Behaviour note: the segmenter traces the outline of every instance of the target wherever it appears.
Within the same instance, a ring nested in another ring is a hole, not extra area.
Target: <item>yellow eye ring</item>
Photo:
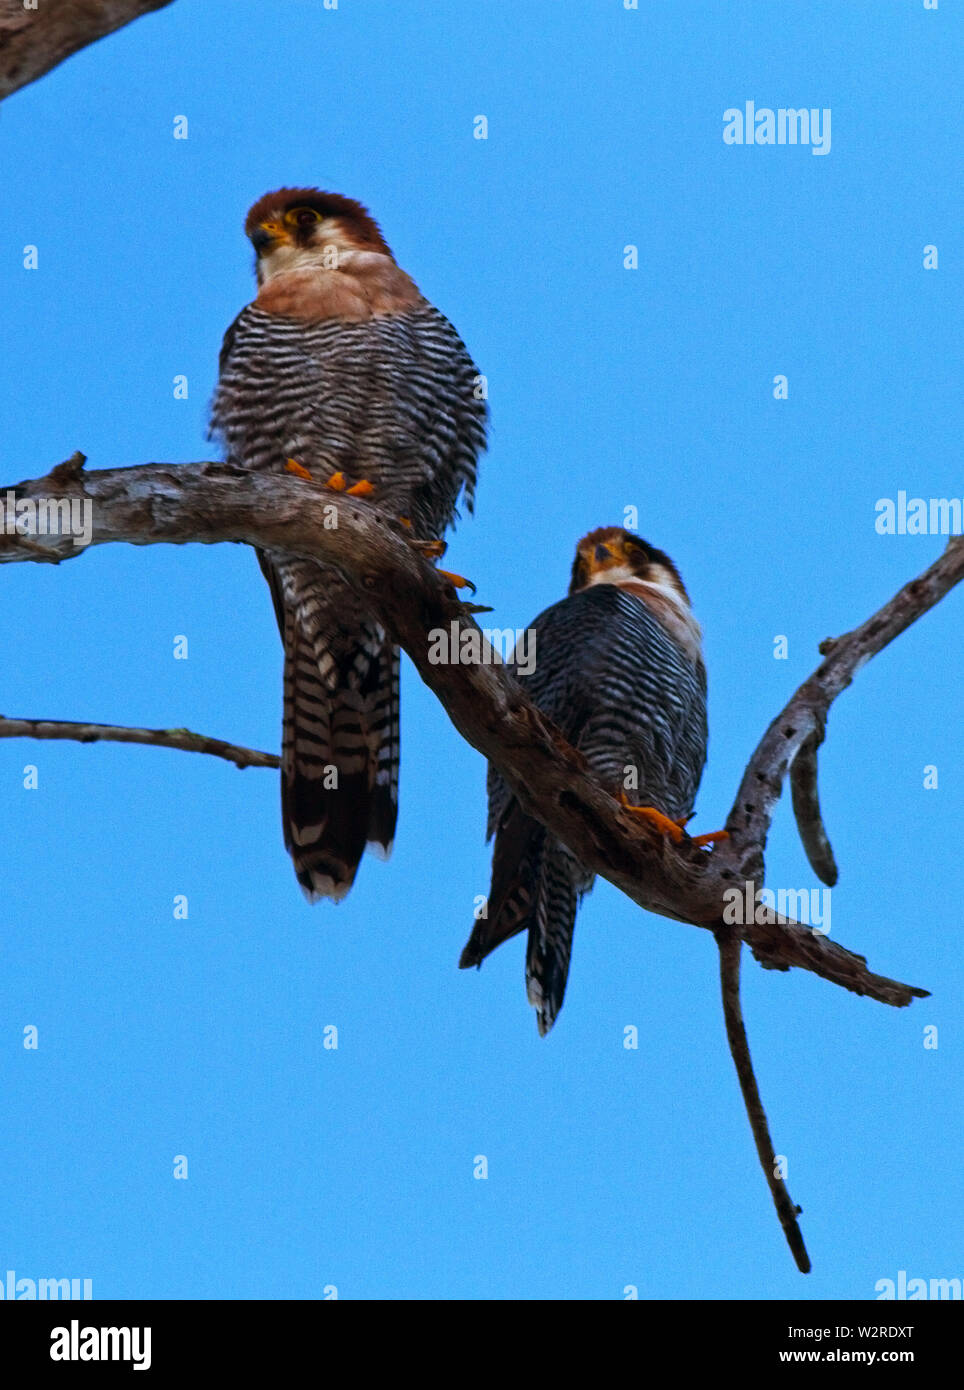
[[[284,215],[283,220],[286,225],[292,227],[308,227],[322,221],[322,215],[314,209],[306,207],[299,207],[288,210]]]

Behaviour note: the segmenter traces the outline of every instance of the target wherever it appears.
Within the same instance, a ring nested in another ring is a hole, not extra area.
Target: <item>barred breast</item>
[[[460,492],[471,512],[476,480],[476,460],[485,443],[486,404],[479,389],[479,372],[454,328],[438,310],[425,301],[410,312],[354,321],[328,319],[311,322],[277,317],[249,304],[226,334],[212,417],[212,430],[223,439],[230,459],[257,470],[281,469],[293,457],[321,481],[341,470],[350,482],[366,478],[376,486],[372,501],[386,512],[411,518],[417,538],[438,538],[455,517]]]

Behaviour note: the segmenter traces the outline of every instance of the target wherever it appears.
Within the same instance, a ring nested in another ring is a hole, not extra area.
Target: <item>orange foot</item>
[[[446,543],[442,539],[425,541],[410,539],[409,544],[427,559],[436,559],[444,555],[447,549]]]
[[[623,792],[619,798],[624,808],[641,817],[652,825],[662,834],[666,835],[675,843],[680,843],[684,837],[684,827],[693,816],[683,817],[675,820],[668,817],[653,807],[636,806],[629,803]],[[728,832],[721,830],[690,838],[692,844],[699,846],[710,844],[729,838]]]
[[[651,824],[662,834],[668,837],[675,843],[679,843],[684,837],[684,831],[682,826],[678,821],[671,819],[655,808],[647,806],[637,806],[630,803],[624,793],[620,793],[620,802],[625,809],[642,818]]]
[[[311,480],[312,476],[310,472],[294,459],[288,458],[285,465],[286,471],[304,479]]]
[[[369,480],[362,480],[350,486],[347,485],[347,481],[343,472],[339,470],[330,476],[327,480],[325,486],[339,492],[345,492],[348,496],[367,497],[375,492],[374,486]],[[289,467],[293,461],[289,460]]]
[[[447,543],[440,539],[424,541],[411,538],[407,538],[410,546],[426,559],[438,559],[447,551]],[[464,588],[469,588],[474,595],[477,587],[469,580],[456,574],[438,568],[438,573],[457,589]],[[406,527],[412,524],[405,518],[399,518]]]
[[[473,594],[476,592],[476,586],[469,580],[457,574],[440,569],[436,572],[451,584],[455,589],[466,588],[470,589]]]
[[[728,831],[722,830],[721,831],[706,833],[695,837],[691,837],[693,844],[700,846],[714,843],[730,838]]]

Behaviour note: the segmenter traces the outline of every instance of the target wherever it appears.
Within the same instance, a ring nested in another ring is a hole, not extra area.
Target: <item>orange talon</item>
[[[286,471],[304,479],[311,480],[312,476],[310,472],[294,459],[290,458],[286,460]]]
[[[465,588],[469,588],[473,594],[476,592],[476,586],[469,580],[459,575],[439,569],[436,572],[450,583],[455,589]]]
[[[325,486],[333,490],[341,492],[346,491],[346,480],[343,471],[337,471],[327,479]]]
[[[692,837],[692,844],[699,846],[710,844],[715,844],[717,841],[729,839],[729,833],[724,830],[720,831],[707,833],[696,837]]]
[[[647,806],[635,806],[627,800],[624,793],[620,793],[620,800],[623,808],[639,816],[649,823],[662,834],[668,837],[675,843],[680,843],[684,837],[684,831],[680,824],[655,808]]]
[[[412,542],[413,546],[417,549],[420,554],[429,559],[439,558],[446,553],[447,545],[443,540],[433,540],[431,541],[416,541]]]
[[[361,480],[347,488],[347,495],[359,497],[366,497],[371,495],[375,490],[374,486],[369,480]]]

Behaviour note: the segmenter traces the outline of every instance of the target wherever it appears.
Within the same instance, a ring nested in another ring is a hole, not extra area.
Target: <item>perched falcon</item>
[[[247,215],[245,230],[255,250],[258,293],[225,333],[211,432],[223,441],[229,461],[253,470],[302,472],[337,489],[370,495],[377,507],[409,523],[414,541],[435,541],[455,519],[460,493],[471,512],[478,455],[484,447],[487,409],[478,371],[457,333],[398,265],[368,211],[350,198],[313,189],[282,189],[258,199]],[[387,858],[396,829],[399,752],[399,653],[364,604],[332,568],[270,552],[257,552],[272,595],[284,647],[284,700],[281,780],[284,839],[307,899],[345,897],[366,847]]]
[[[707,752],[706,677],[701,650],[701,635],[679,572],[669,556],[622,528],[600,528],[579,541],[568,597],[545,610],[534,622],[534,666],[529,675],[516,674],[531,698],[585,757],[603,784],[675,840],[693,807]],[[528,933],[526,973],[529,1001],[536,1007],[540,1035],[549,1032],[564,1000],[577,906],[594,877],[538,822],[525,815],[499,773],[490,766],[488,777],[488,836],[496,835],[487,916],[477,921],[459,962],[461,967],[476,966],[502,942],[525,929]]]

